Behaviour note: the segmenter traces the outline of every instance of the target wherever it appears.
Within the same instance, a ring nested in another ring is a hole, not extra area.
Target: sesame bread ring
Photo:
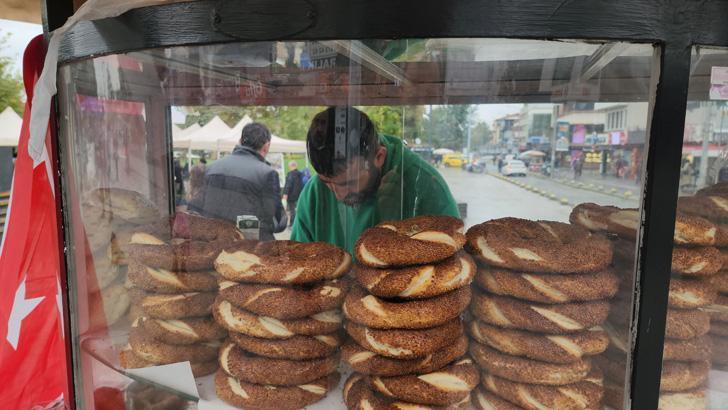
[[[99,289],[104,289],[114,283],[121,273],[119,265],[115,264],[105,255],[102,254],[92,255],[93,263],[93,268],[96,275],[97,283]]]
[[[522,410],[521,408],[503,399],[488,391],[481,385],[474,390],[472,396],[472,402],[474,407],[478,410]]]
[[[183,345],[219,340],[227,336],[227,331],[215,322],[212,317],[189,318],[185,319],[168,320],[140,317],[137,323],[145,332],[157,340],[168,344]]]
[[[612,206],[602,206],[591,203],[582,203],[573,209],[569,219],[572,224],[578,225],[594,232],[609,232],[630,240],[635,240],[639,226],[639,211],[633,207],[625,209]],[[674,236],[674,244],[681,245],[710,246],[716,244],[717,227],[707,220],[699,217],[678,213],[676,216]]]
[[[130,306],[130,298],[127,291],[121,282],[115,282],[114,284],[100,291],[107,326],[110,326],[120,320],[126,313]]]
[[[345,327],[347,332],[356,343],[368,350],[386,357],[398,359],[408,359],[421,358],[434,353],[455,341],[463,332],[463,326],[460,319],[455,319],[443,325],[429,329],[413,330],[386,330],[370,329],[352,322],[346,322]]]
[[[710,317],[708,313],[693,309],[668,309],[666,321],[666,338],[683,339],[692,339],[707,334],[711,328]]]
[[[669,287],[669,297],[668,304],[670,307],[684,309],[694,309],[712,304],[717,299],[717,292],[715,292],[707,281],[694,279],[686,279],[672,278]]]
[[[558,387],[514,382],[506,379],[489,374],[484,374],[481,383],[489,391],[518,405],[523,409],[532,410],[552,409],[565,410],[599,409],[604,394],[603,383],[603,378],[600,372],[592,370],[586,378],[573,384]]]
[[[217,279],[214,271],[206,272],[174,272],[162,269],[145,266],[135,260],[131,260],[128,269],[128,280],[136,287],[148,291],[158,293],[179,293],[195,291],[215,291],[218,287]]]
[[[710,361],[690,362],[664,361],[663,363],[660,387],[660,391],[679,391],[688,390],[700,386],[706,382],[710,368]]]
[[[517,299],[478,292],[474,292],[472,307],[473,314],[482,321],[490,324],[512,329],[517,329],[554,334],[573,333],[589,329],[604,322],[608,315],[610,306],[608,302],[603,300],[599,301],[547,305],[521,301]]]
[[[663,353],[663,360],[680,361],[701,361],[710,360],[712,352],[712,343],[709,335],[705,335],[686,340],[674,339],[665,338],[664,342]]]
[[[673,392],[661,392],[659,397],[658,408],[657,410],[704,410],[708,409],[708,400],[705,387],[702,386],[697,388],[685,391]]]
[[[463,287],[445,294],[431,298],[397,302],[390,302],[365,293],[364,289],[358,286],[354,286],[347,296],[343,306],[344,313],[348,319],[371,328],[382,329],[420,329],[431,328],[445,323],[459,316],[461,312],[467,309],[471,299],[471,287]]]
[[[439,216],[425,215],[398,221],[386,221],[364,231],[355,244],[355,255],[359,263],[367,266],[381,268],[395,266],[404,266],[426,264],[440,261],[452,256],[463,247],[465,240],[463,233],[465,224],[459,219],[448,216]]]
[[[544,303],[562,303],[597,300],[611,298],[616,294],[619,286],[619,278],[610,270],[604,270],[594,273],[573,275],[537,274],[499,269],[481,268],[476,275],[476,282],[479,287],[497,295],[510,296],[525,300]]]
[[[336,333],[312,336],[296,335],[286,339],[269,339],[253,337],[240,333],[234,332],[230,332],[230,339],[243,349],[257,355],[276,359],[299,360],[304,360],[322,358],[335,354],[343,343],[344,339],[343,335]]]
[[[214,379],[216,393],[219,398],[225,402],[238,408],[268,410],[291,410],[300,409],[313,404],[325,398],[328,392],[332,390],[337,386],[340,377],[339,373],[333,373],[327,376],[308,383],[294,386],[280,386],[253,384],[240,381],[218,369]]]
[[[708,313],[711,319],[711,324],[715,324],[717,322],[728,322],[728,295],[723,294],[719,294],[718,296],[712,305],[706,306],[701,308],[702,311]]]
[[[470,358],[463,358],[452,364],[436,371],[427,373],[388,377],[370,376],[370,382],[374,390],[383,395],[394,399],[414,403],[430,405],[443,406],[459,403],[468,398],[471,392],[478,384],[480,380],[480,373]]]
[[[717,292],[724,293],[728,293],[728,271],[722,270],[716,274],[708,278],[707,280],[713,287]]]
[[[470,403],[470,397],[468,396],[461,401],[444,407],[440,406],[423,405],[392,399],[377,393],[372,389],[370,381],[363,375],[354,373],[347,379],[342,390],[343,400],[347,409],[352,410],[442,410],[468,409]]]
[[[235,306],[259,315],[268,316],[280,319],[294,319],[307,317],[321,312],[340,308],[348,291],[349,282],[345,280],[334,280],[308,285],[301,285],[292,287],[258,284],[238,284],[234,282],[224,281],[220,283],[220,297]]]
[[[137,326],[132,326],[129,333],[129,344],[134,354],[147,361],[158,364],[166,364],[186,361],[195,362],[206,362],[217,359],[220,343],[202,343],[190,345],[173,345],[161,342],[155,339],[141,328]]]
[[[243,333],[255,337],[273,339],[285,339],[295,335],[320,335],[334,332],[341,327],[342,319],[340,311],[325,311],[309,317],[298,319],[282,320],[266,316],[259,316],[234,306],[229,302],[218,297],[213,307],[213,314],[217,322],[230,331]]]
[[[120,366],[125,369],[135,369],[156,366],[157,364],[148,361],[136,355],[131,349],[131,347],[127,347],[119,353]],[[212,374],[218,369],[218,364],[216,360],[212,360],[205,362],[190,362],[190,364],[193,376],[197,378]]]
[[[589,358],[566,364],[555,364],[532,360],[505,354],[480,343],[471,343],[470,348],[471,355],[484,372],[513,381],[522,383],[559,386],[576,383],[586,378],[591,369],[591,362]]]
[[[354,342],[350,342],[344,345],[341,350],[342,356],[342,361],[350,365],[356,372],[376,376],[399,376],[409,374],[434,372],[467,353],[468,345],[468,338],[463,334],[454,342],[422,358],[406,360],[389,358],[375,353],[365,349]]]
[[[185,318],[206,316],[210,315],[212,305],[215,299],[215,293],[209,292],[191,292],[179,294],[164,294],[148,293],[139,289],[134,288],[128,291],[133,303],[141,307],[147,317],[162,319],[181,319]]]
[[[82,199],[84,207],[97,208],[98,212],[102,212],[127,221],[140,224],[147,223],[158,217],[159,214],[154,203],[136,191],[113,187],[101,187],[85,192]]]
[[[710,328],[709,332],[712,334],[721,336],[728,337],[728,323],[724,322],[714,321],[710,324]]]
[[[250,243],[246,241],[234,246],[228,247],[221,251],[215,260],[215,269],[226,279],[238,282],[290,285],[308,283],[338,278],[347,273],[351,265],[351,259],[350,255],[338,247],[322,242],[304,243],[292,241],[278,241],[260,242],[251,247]]]
[[[584,331],[566,335],[547,335],[518,330],[506,329],[494,326],[478,321],[472,321],[469,325],[469,333],[476,341],[508,354],[551,363],[571,363],[580,360],[586,356],[592,356],[604,352],[609,344],[609,337],[603,329],[597,327]]]
[[[684,197],[678,198],[677,209],[683,213],[700,217],[719,223],[724,223],[728,222],[728,198],[723,196],[711,195],[700,195],[702,196]]]
[[[282,386],[298,385],[312,382],[336,371],[340,357],[335,355],[324,358],[308,360],[294,360],[274,359],[252,355],[246,352],[233,343],[228,342],[222,345],[219,355],[219,361],[221,369],[231,376],[243,382],[258,384],[268,384]]]
[[[168,218],[158,223],[140,229],[134,232],[127,247],[129,256],[147,266],[164,269],[170,271],[189,271],[210,270],[214,269],[214,261],[222,248],[236,242],[243,241],[241,233],[230,223],[183,213],[179,213],[174,217]]]
[[[399,268],[380,269],[368,267],[359,264],[355,265],[353,271],[358,283],[374,295],[387,298],[417,299],[433,297],[470,284],[475,274],[475,263],[467,253],[461,252],[436,264],[431,264]]]
[[[706,247],[690,248],[674,247],[672,255],[672,271],[686,276],[707,276],[715,274],[722,269],[723,259],[718,248]]]
[[[482,262],[490,265],[517,270],[551,273],[578,273],[595,272],[605,269],[612,261],[612,248],[609,240],[602,236],[592,234],[584,228],[563,223],[547,221],[532,221],[515,218],[503,218],[493,220],[471,227],[466,234],[468,250],[479,257]]]
[[[710,336],[712,340],[712,350],[711,359],[713,364],[718,364],[723,366],[728,365],[728,337],[711,334]]]

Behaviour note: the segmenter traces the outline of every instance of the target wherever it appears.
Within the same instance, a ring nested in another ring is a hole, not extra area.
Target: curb
[[[597,185],[593,183],[585,183],[565,178],[546,178],[538,174],[529,174],[529,176],[552,181],[564,185],[584,190],[598,193],[624,199],[632,199],[636,197],[632,190],[626,190],[622,191],[619,189],[612,187],[607,187],[603,185]]]
[[[547,199],[551,200],[565,206],[572,208],[575,204],[571,203],[569,199],[564,197],[560,198],[551,192],[545,191],[509,177],[504,176],[500,174],[496,174],[488,172],[487,175],[491,176],[506,182],[510,183],[526,190],[542,196]]]

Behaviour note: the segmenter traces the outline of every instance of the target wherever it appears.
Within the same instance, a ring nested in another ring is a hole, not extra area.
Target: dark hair
[[[207,162],[205,158],[204,157],[200,159],[199,162],[203,164],[206,164]]]
[[[241,135],[240,144],[258,151],[267,143],[271,140],[271,135],[267,127],[259,123],[250,123],[243,128]]]
[[[307,148],[311,164],[318,173],[328,177],[336,176],[345,170],[349,161],[356,157],[371,159],[379,146],[379,141],[376,127],[366,114],[352,107],[330,107],[314,116],[307,135]]]

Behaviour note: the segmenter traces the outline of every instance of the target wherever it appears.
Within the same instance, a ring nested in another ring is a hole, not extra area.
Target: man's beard
[[[348,206],[356,206],[361,204],[369,199],[374,197],[379,187],[381,180],[381,170],[373,167],[373,171],[371,172],[376,172],[376,174],[371,176],[369,180],[368,185],[363,189],[358,192],[354,193],[350,193],[344,198],[342,200],[343,203]]]

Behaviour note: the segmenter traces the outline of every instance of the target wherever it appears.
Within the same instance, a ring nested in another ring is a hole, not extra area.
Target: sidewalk
[[[571,169],[557,169],[551,177],[533,173],[529,174],[540,178],[549,179],[553,181],[581,189],[622,197],[627,197],[638,198],[642,187],[634,181],[629,179],[620,179],[612,175],[600,175],[597,171],[589,170],[585,170],[579,178],[575,179]]]

